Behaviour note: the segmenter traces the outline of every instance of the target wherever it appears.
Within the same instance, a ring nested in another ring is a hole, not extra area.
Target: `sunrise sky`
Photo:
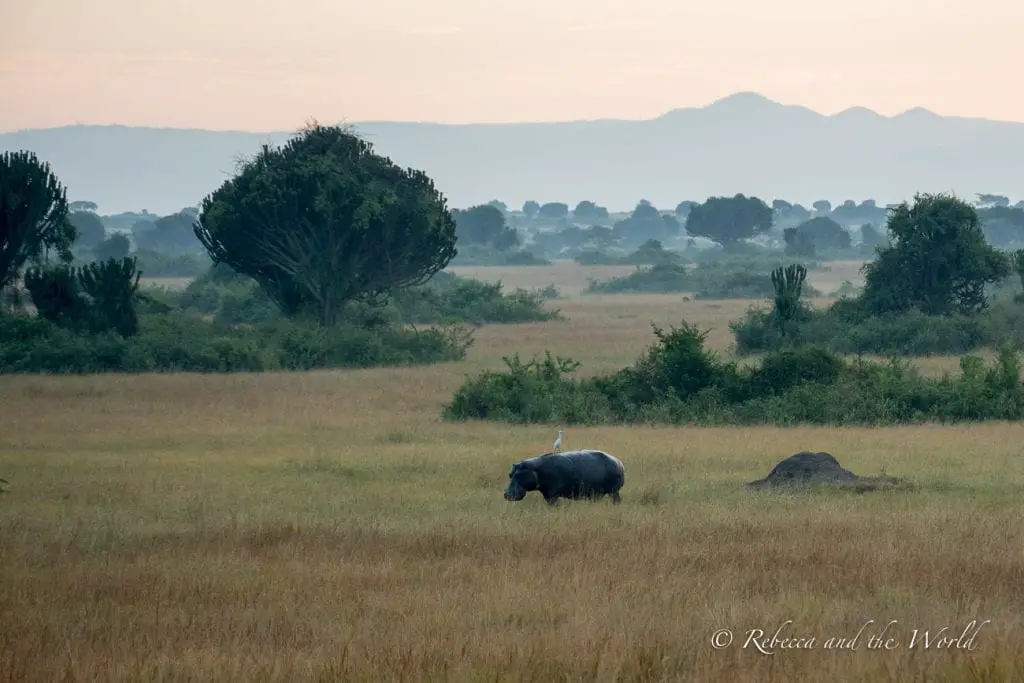
[[[444,122],[539,121],[608,118],[651,118],[673,108],[704,105],[736,91],[756,91],[778,101],[832,113],[857,104],[890,115],[919,105],[941,114],[1024,121],[1024,39],[1024,2],[1017,0],[708,0],[699,4],[682,0],[362,0],[173,0],[0,0],[0,131],[81,123],[106,123],[263,131],[295,129],[312,116],[323,122],[379,120],[423,120]]]

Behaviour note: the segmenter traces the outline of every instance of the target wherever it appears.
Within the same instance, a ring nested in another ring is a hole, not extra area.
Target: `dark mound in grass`
[[[901,479],[887,476],[871,477],[860,476],[842,467],[830,453],[805,451],[794,454],[777,464],[765,478],[746,484],[746,488],[756,490],[785,487],[820,486],[824,485],[851,489],[857,492],[863,492],[894,488],[907,488],[908,484]]]

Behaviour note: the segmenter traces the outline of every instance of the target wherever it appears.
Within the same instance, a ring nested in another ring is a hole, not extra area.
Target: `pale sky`
[[[449,122],[542,121],[608,118],[651,119],[673,108],[704,105],[737,91],[755,91],[786,104],[801,104],[826,114],[861,105],[891,115],[919,105],[940,114],[1024,121],[1024,1],[1013,0],[655,0],[291,0],[0,0],[0,131],[81,123],[167,126],[260,131],[295,130],[311,117],[322,121],[411,120]]]

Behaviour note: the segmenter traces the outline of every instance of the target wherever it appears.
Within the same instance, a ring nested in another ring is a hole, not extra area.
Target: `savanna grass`
[[[598,447],[620,456],[628,469],[622,505],[567,503],[552,511],[534,494],[518,505],[501,500],[509,464],[547,450],[555,434],[547,428],[439,421],[438,414],[466,373],[500,365],[503,354],[551,349],[601,372],[631,362],[651,340],[649,322],[688,320],[713,331],[708,342],[726,351],[729,321],[744,303],[684,302],[673,296],[606,297],[557,303],[568,321],[482,327],[466,361],[442,366],[305,373],[0,378],[0,475],[12,483],[0,502],[0,680],[563,681],[1009,681],[1024,678],[1024,552],[1018,523],[1024,471],[1019,424],[878,429],[774,428],[575,428],[565,432],[566,448]],[[920,487],[914,492],[751,494],[741,484],[764,476],[779,459],[802,449],[827,450],[857,474],[907,477]],[[912,629],[961,631],[973,620],[988,620],[967,650],[909,650]],[[783,635],[817,637],[817,647],[766,655],[742,646],[749,628],[772,633],[789,619]],[[900,647],[869,649],[866,638],[892,620]],[[853,636],[870,619],[856,650],[826,651],[829,636]],[[715,650],[710,636],[723,627],[736,632],[731,647]]]

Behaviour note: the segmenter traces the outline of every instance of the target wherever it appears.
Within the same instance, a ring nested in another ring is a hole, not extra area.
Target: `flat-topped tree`
[[[86,200],[77,200],[69,203],[68,207],[70,212],[74,212],[85,211],[95,213],[98,209],[98,204],[94,202]]]
[[[741,240],[748,239],[770,230],[773,224],[772,209],[757,197],[747,197],[742,194],[738,194],[732,197],[711,197],[702,204],[692,207],[687,217],[685,227],[690,236],[702,236],[726,246],[734,245]]]
[[[397,167],[391,160],[374,153],[371,144],[340,127],[325,127],[313,122],[281,148],[266,147],[202,203],[200,216],[194,226],[195,233],[215,263],[222,263],[255,279],[286,315],[313,314],[324,327],[335,324],[344,305],[353,299],[378,296],[426,281],[456,256],[456,225],[443,196],[424,172]]]

